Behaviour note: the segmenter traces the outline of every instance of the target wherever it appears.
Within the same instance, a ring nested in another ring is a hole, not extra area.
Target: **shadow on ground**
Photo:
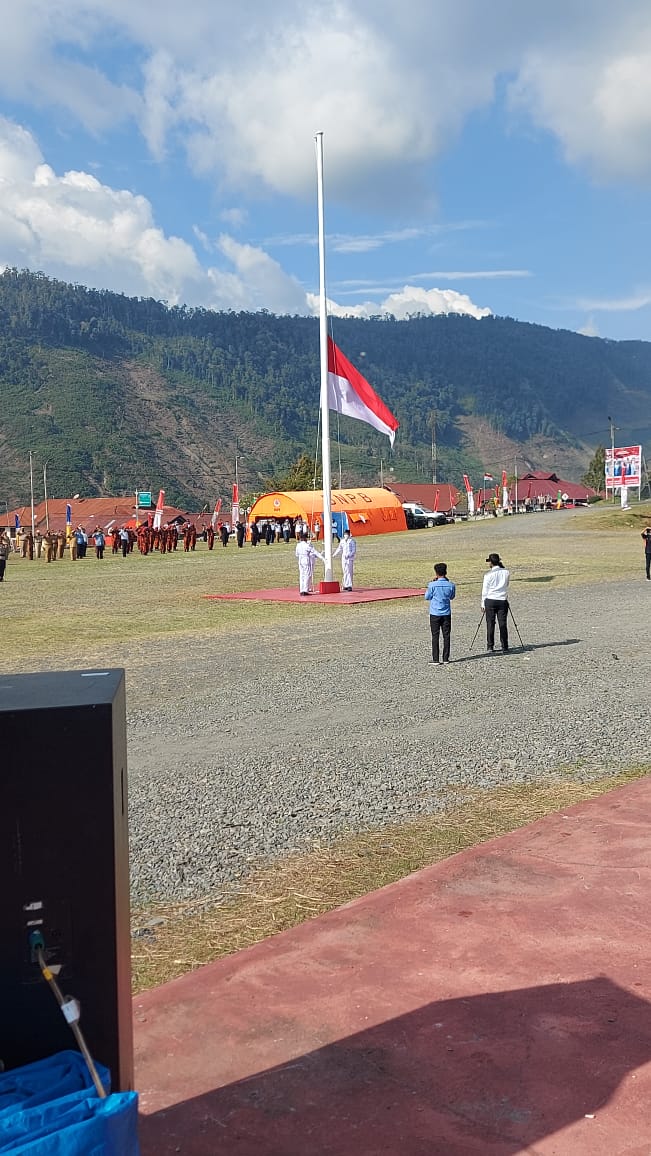
[[[479,660],[488,660],[493,661],[497,658],[504,658],[505,661],[512,656],[516,656],[535,651],[552,647],[566,646],[579,644],[584,640],[573,638],[569,639],[552,641],[536,644],[528,644],[520,646],[511,646],[507,655],[503,655],[499,648],[492,652],[481,650],[476,653],[472,653],[453,660],[457,663],[469,662]]]
[[[651,1004],[605,977],[438,1001],[292,1059],[285,1063],[141,1119],[142,1156],[165,1156],[180,1152],[191,1156],[379,1156],[513,1156],[580,1120],[587,1130],[627,1074],[651,1061]],[[590,1152],[590,1132],[579,1145],[580,1152]],[[178,1046],[178,1064],[183,1064],[183,1046]]]

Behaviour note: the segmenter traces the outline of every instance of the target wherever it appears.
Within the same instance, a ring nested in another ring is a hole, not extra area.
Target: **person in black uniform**
[[[651,580],[651,527],[647,526],[641,535],[641,536],[645,543],[645,556],[646,576],[647,580]]]

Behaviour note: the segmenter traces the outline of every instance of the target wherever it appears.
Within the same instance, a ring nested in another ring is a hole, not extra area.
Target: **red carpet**
[[[320,594],[316,592],[306,597],[301,596],[297,588],[293,587],[203,595],[209,600],[242,600],[288,602],[304,603],[351,604],[403,598],[423,597],[425,589],[401,588],[389,588],[355,589],[351,592],[343,592],[332,594]]]
[[[135,998],[136,1085],[140,1094],[142,1156],[482,1156],[647,1156],[651,1148],[651,966],[648,947],[649,843],[651,780],[641,781],[459,854],[345,906]]]

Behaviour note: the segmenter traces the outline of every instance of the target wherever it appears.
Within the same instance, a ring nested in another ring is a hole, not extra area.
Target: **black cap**
[[[487,562],[493,565],[501,565],[500,554],[492,552],[486,559],[486,563]]]

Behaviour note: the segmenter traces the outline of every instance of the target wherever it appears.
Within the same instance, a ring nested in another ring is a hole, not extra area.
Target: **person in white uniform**
[[[306,533],[302,533],[295,550],[299,568],[299,590],[301,596],[306,596],[311,593],[314,565],[315,560],[318,556],[323,562],[324,558],[323,555],[319,553],[308,539]]]
[[[502,650],[505,654],[509,652],[508,627],[508,613],[509,609],[508,594],[510,575],[509,570],[505,568],[498,553],[490,553],[486,560],[490,566],[490,570],[484,575],[482,588],[481,605],[486,617],[487,641],[487,650],[492,653],[494,649],[495,623],[497,617]]]
[[[354,562],[356,554],[356,543],[351,535],[350,530],[345,530],[343,538],[334,552],[333,557],[341,555],[342,561],[342,577],[344,590],[350,592],[353,587],[353,576]]]

